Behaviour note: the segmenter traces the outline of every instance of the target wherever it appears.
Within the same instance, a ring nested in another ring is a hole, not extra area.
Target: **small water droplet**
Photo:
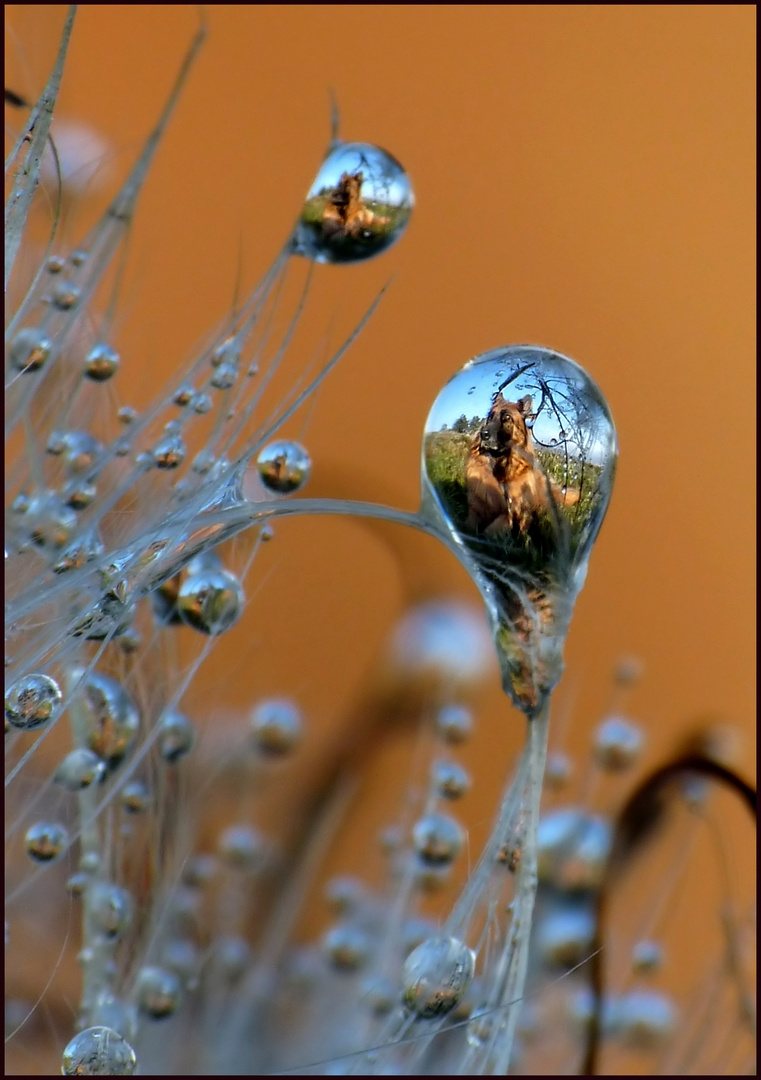
[[[466,794],[470,787],[471,781],[469,773],[458,762],[441,760],[434,763],[432,774],[432,782],[437,793],[444,798],[451,800],[459,799]]]
[[[56,681],[45,674],[34,673],[22,677],[10,686],[5,696],[5,716],[7,721],[15,727],[24,730],[34,730],[54,721],[60,711],[62,703],[62,694]]]
[[[78,693],[77,708],[81,710],[89,748],[105,763],[109,771],[113,771],[121,762],[133,747],[139,729],[140,717],[138,711],[127,693],[117,680],[98,672],[91,672],[84,681]]]
[[[134,1074],[137,1062],[134,1051],[127,1041],[114,1029],[103,1026],[94,1026],[77,1033],[63,1051],[61,1063],[61,1074],[69,1075],[113,1076]]]
[[[261,703],[255,709],[252,716],[251,729],[256,747],[262,754],[269,756],[283,756],[293,751],[300,741],[302,734],[302,725],[300,711],[291,701],[284,699],[272,699]]]
[[[113,377],[119,368],[120,360],[119,354],[110,346],[103,342],[95,344],[85,358],[85,373],[92,381],[103,382]]]
[[[296,442],[288,440],[278,440],[264,447],[260,452],[257,459],[257,469],[262,482],[266,488],[279,494],[289,494],[301,488],[307,482],[311,468],[311,460],[305,448]]]
[[[77,285],[68,280],[62,280],[56,284],[52,294],[52,302],[59,310],[68,311],[77,305],[81,297],[81,290]]]
[[[619,772],[628,769],[638,760],[644,744],[643,732],[637,725],[620,716],[610,716],[599,725],[594,736],[593,751],[595,759],[602,768],[614,772]]]
[[[249,870],[259,870],[267,859],[268,851],[268,846],[264,837],[255,828],[245,825],[233,825],[223,831],[218,840],[218,851],[227,861],[231,865],[238,868]]]
[[[330,929],[323,938],[323,947],[332,966],[338,970],[348,972],[355,971],[367,962],[370,951],[370,940],[366,932],[356,925],[349,923],[339,923]]]
[[[238,369],[237,365],[226,362],[218,365],[213,374],[210,381],[212,386],[217,389],[228,389],[232,387],[238,378]]]
[[[93,750],[85,748],[78,748],[69,752],[63,759],[55,773],[55,781],[70,791],[80,791],[101,780],[105,777],[107,771],[105,763]]]
[[[69,836],[65,827],[59,823],[51,822],[38,822],[29,828],[25,835],[25,846],[28,853],[36,862],[49,863],[57,860],[69,845]]]
[[[29,327],[21,330],[17,333],[10,345],[9,356],[12,366],[19,371],[29,372],[37,370],[42,367],[49,357],[51,352],[52,344],[40,328]]]
[[[475,953],[457,938],[437,935],[426,939],[412,951],[404,962],[402,974],[402,989],[404,1003],[422,1018],[441,1016],[451,1011],[467,991],[472,981],[475,969]]]
[[[543,912],[534,929],[536,950],[543,963],[549,968],[558,968],[568,970],[580,963],[589,955],[595,935],[595,921],[593,911],[588,903],[569,905],[560,905],[548,911]]]
[[[244,593],[238,580],[232,572],[201,563],[196,570],[191,570],[180,587],[177,597],[177,609],[184,623],[205,634],[216,635],[223,633],[236,623],[242,612],[244,603]]]
[[[110,882],[97,881],[91,885],[89,897],[89,913],[94,927],[106,938],[113,941],[122,938],[131,924],[133,913],[133,903],[130,894],[124,889]]]
[[[187,717],[174,710],[170,710],[161,717],[158,726],[158,744],[160,753],[164,760],[170,763],[175,763],[191,751],[195,740],[195,730],[193,725]]]
[[[395,243],[405,230],[414,202],[410,181],[401,164],[387,152],[372,144],[335,142],[330,148],[307,195],[294,234],[293,251],[321,263],[351,263],[375,256]]]
[[[565,807],[545,813],[539,822],[537,836],[537,861],[539,881],[563,892],[581,892],[597,889],[603,880],[612,841],[612,830],[609,821],[604,818],[573,807]]]
[[[146,784],[140,780],[133,780],[124,785],[121,791],[121,803],[123,807],[128,813],[133,814],[141,813],[150,808],[152,801],[150,791]]]
[[[182,985],[177,975],[163,968],[151,966],[143,968],[138,974],[136,988],[137,1003],[140,1011],[153,1019],[162,1019],[173,1015],[178,1009],[182,994]]]
[[[457,745],[466,741],[472,733],[473,725],[472,712],[464,706],[454,705],[444,705],[438,712],[436,718],[436,730],[439,737],[445,742],[451,745]]]
[[[174,469],[179,467],[185,459],[186,451],[185,443],[179,435],[168,432],[156,444],[152,451],[154,463],[158,469]]]
[[[420,818],[413,827],[413,841],[415,849],[422,862],[429,866],[443,866],[449,864],[459,855],[464,839],[463,829],[455,819],[441,813],[431,813]]]
[[[576,595],[583,584],[589,555],[606,511],[614,478],[617,450],[615,431],[604,397],[589,376],[570,359],[538,346],[513,346],[490,351],[474,359],[447,383],[434,403],[425,426],[422,472],[422,512],[446,531],[468,561],[484,595],[501,664],[504,689],[527,715],[533,715],[543,704],[561,676],[563,644]],[[474,395],[464,408],[470,389]],[[476,409],[472,422],[466,419]]]

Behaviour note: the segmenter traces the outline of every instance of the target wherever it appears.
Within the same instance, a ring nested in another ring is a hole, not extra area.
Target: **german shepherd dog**
[[[516,538],[520,535],[528,536],[540,513],[550,509],[550,504],[570,506],[578,502],[581,493],[575,488],[564,489],[547,477],[536,458],[526,419],[532,412],[532,398],[526,395],[517,402],[508,402],[499,391],[488,414],[470,446],[465,473],[468,508],[467,528],[471,531],[489,537],[510,534]]]
[[[356,238],[373,225],[377,227],[387,225],[390,219],[376,214],[365,205],[360,192],[364,181],[363,171],[359,171],[355,174],[343,173],[339,181],[330,196],[322,216],[323,231],[330,234]]]

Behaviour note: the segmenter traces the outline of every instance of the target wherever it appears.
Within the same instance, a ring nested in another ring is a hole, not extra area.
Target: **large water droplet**
[[[322,263],[350,263],[373,257],[389,247],[399,239],[407,224],[414,202],[410,181],[401,164],[385,150],[371,144],[335,142],[331,146],[306,197],[293,237],[293,251]]]
[[[273,757],[286,755],[295,749],[302,737],[302,724],[300,712],[293,702],[286,699],[270,699],[257,706],[252,714],[251,730],[256,748],[264,755]]]
[[[537,346],[512,346],[489,351],[469,362],[440,392],[426,421],[422,468],[422,512],[449,533],[468,561],[484,595],[502,668],[504,686],[517,706],[530,716],[542,706],[561,675],[563,643],[575,598],[584,581],[589,554],[602,522],[611,493],[617,454],[615,430],[606,402],[595,384],[575,362],[559,354]]]
[[[408,1007],[424,1018],[440,1016],[450,1012],[467,991],[472,981],[475,969],[475,953],[456,937],[436,936],[426,940],[411,952],[405,961],[402,973],[403,1000]]]
[[[102,1026],[94,1026],[79,1032],[68,1044],[62,1053],[61,1068],[62,1075],[83,1075],[104,1076],[133,1075],[136,1067],[136,1057],[134,1051],[127,1041],[113,1029]]]
[[[431,813],[420,818],[413,827],[413,841],[415,849],[422,862],[429,866],[444,866],[450,863],[459,855],[464,839],[463,829],[457,821],[447,815],[439,813]]]
[[[86,748],[76,748],[68,753],[61,762],[55,774],[55,781],[70,791],[80,791],[88,787],[95,782],[101,782],[107,773],[105,762],[93,750]]]
[[[17,728],[25,730],[34,730],[53,721],[60,711],[63,696],[58,685],[52,678],[43,674],[34,673],[23,677],[10,686],[5,696],[5,716],[8,722]]]
[[[289,494],[301,488],[307,481],[311,468],[311,460],[305,448],[296,442],[288,440],[278,440],[263,448],[257,458],[257,467],[260,478],[265,487],[274,492],[281,494]]]

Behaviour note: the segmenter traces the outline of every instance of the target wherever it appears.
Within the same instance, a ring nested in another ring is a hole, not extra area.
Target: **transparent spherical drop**
[[[354,971],[364,965],[368,959],[370,951],[370,940],[366,932],[359,927],[349,923],[340,923],[328,930],[323,939],[323,947],[332,966],[338,970],[345,971]]]
[[[184,715],[174,710],[170,710],[161,717],[158,726],[158,744],[161,755],[165,761],[172,763],[177,762],[191,750],[195,741],[195,729],[191,721]]]
[[[40,328],[29,327],[19,331],[12,340],[9,350],[9,357],[11,365],[18,371],[30,372],[35,371],[42,367],[49,357],[52,349],[51,342]]]
[[[632,951],[632,969],[639,974],[652,973],[660,970],[663,964],[663,948],[659,942],[651,940],[642,940],[635,944]]]
[[[187,453],[184,441],[179,435],[172,433],[167,433],[158,441],[153,449],[153,457],[157,468],[164,469],[174,469],[179,467],[183,462]]]
[[[79,303],[81,296],[81,289],[72,281],[65,279],[57,283],[52,294],[52,300],[55,307],[62,311],[67,311],[72,309]]]
[[[56,681],[47,675],[35,673],[25,676],[13,683],[5,693],[5,719],[15,727],[26,731],[38,729],[55,720],[62,707],[62,694]]]
[[[182,984],[177,975],[163,968],[151,966],[141,969],[138,975],[136,987],[137,1004],[141,1012],[153,1019],[162,1019],[173,1015],[179,1007],[182,995]]]
[[[234,825],[225,829],[220,835],[218,841],[218,851],[226,860],[231,865],[242,869],[257,870],[261,868],[266,860],[268,852],[268,845],[261,833],[251,826],[243,825]]]
[[[263,485],[269,490],[279,494],[289,494],[303,487],[309,477],[311,466],[311,460],[305,448],[296,442],[288,440],[278,440],[264,447],[257,456],[257,470]]]
[[[444,798],[452,800],[458,799],[465,795],[470,788],[471,780],[469,773],[458,762],[440,760],[434,763],[432,771],[432,780],[435,791]]]
[[[107,771],[105,763],[93,750],[85,748],[78,748],[71,751],[63,760],[56,771],[54,779],[58,783],[70,791],[80,791],[104,779]]]
[[[104,343],[97,343],[88,353],[85,360],[85,373],[92,381],[103,382],[113,377],[119,368],[120,356],[113,348]]]
[[[411,952],[404,963],[402,973],[402,991],[404,1004],[424,1019],[443,1015],[451,1011],[464,995],[472,982],[475,969],[475,953],[457,938],[438,935],[426,940]]]
[[[293,251],[321,263],[351,263],[370,258],[387,249],[398,240],[406,228],[414,202],[410,181],[401,164],[387,152],[372,144],[336,142],[331,146],[306,196],[293,239]]]
[[[94,928],[108,940],[119,940],[126,932],[131,924],[134,907],[131,895],[123,888],[110,882],[99,881],[92,884],[89,899],[89,914]]]
[[[597,889],[602,882],[611,848],[612,832],[610,823],[607,819],[570,807],[551,811],[542,816],[537,830],[537,863],[540,882],[565,892],[583,892]]]
[[[652,1051],[658,1048],[673,1032],[676,1026],[676,1010],[671,999],[665,995],[652,990],[632,990],[620,998],[617,1032],[622,1042],[633,1049],[644,1051]]]
[[[612,715],[598,726],[594,735],[593,750],[595,759],[601,767],[609,771],[618,772],[628,769],[638,760],[644,744],[643,733],[638,726],[622,717]]]
[[[213,569],[200,566],[196,572],[189,573],[180,587],[177,597],[177,609],[183,621],[189,626],[201,632],[212,636],[222,634],[237,622],[243,609],[244,597],[242,588],[236,576],[223,569]]]
[[[545,772],[545,786],[554,791],[562,790],[567,784],[573,772],[573,765],[571,760],[566,754],[559,752],[550,752],[547,756]]]
[[[493,650],[482,611],[474,606],[458,601],[429,601],[417,605],[405,613],[393,632],[389,650],[389,660],[405,676],[440,679],[448,684],[481,685],[493,663]]]
[[[123,807],[128,813],[133,814],[141,813],[149,809],[152,804],[151,794],[147,785],[142,780],[134,780],[125,784],[121,791],[120,800]]]
[[[466,741],[472,733],[473,727],[473,720],[472,713],[467,707],[456,705],[444,705],[438,712],[436,718],[436,733],[446,743],[453,745],[458,745]]]
[[[87,432],[83,431],[68,431],[61,435],[61,445],[60,449],[67,474],[73,477],[92,473],[99,459],[103,455],[104,447],[100,442]]]
[[[251,962],[252,954],[251,948],[244,938],[233,936],[226,936],[217,940],[214,944],[214,956],[215,964],[225,979],[231,983],[237,982],[243,975]]]
[[[464,839],[464,833],[461,825],[451,817],[440,813],[431,813],[420,818],[413,827],[413,844],[418,856],[427,866],[443,866],[452,862],[460,853]]]
[[[61,824],[54,822],[38,822],[31,826],[25,834],[25,845],[27,852],[34,861],[42,863],[49,863],[58,859],[67,848],[69,843],[69,837],[67,829]]]
[[[589,954],[594,940],[595,928],[595,921],[592,909],[588,904],[561,906],[543,914],[536,922],[534,929],[534,940],[536,948],[543,964],[551,969],[556,968],[569,969],[582,962]]]
[[[117,680],[98,672],[91,672],[86,677],[81,688],[76,705],[81,711],[89,749],[99,756],[111,772],[117,767],[133,747],[139,730],[140,716],[129,695]]]
[[[255,708],[252,715],[251,730],[256,748],[264,755],[276,757],[286,755],[295,749],[302,737],[302,724],[300,711],[294,703],[286,699],[272,699],[261,703]]]
[[[133,1075],[137,1064],[136,1056],[131,1046],[117,1031],[105,1026],[94,1026],[77,1033],[63,1051],[61,1062],[61,1075],[120,1076],[118,1075]]]
[[[502,668],[504,689],[528,716],[542,707],[561,676],[563,642],[576,596],[584,581],[589,554],[604,517],[612,489],[617,453],[616,435],[608,407],[597,386],[575,362],[559,354],[537,346],[511,346],[489,351],[471,361],[446,384],[434,403],[426,422],[422,461],[422,513],[447,534],[471,568],[485,599]]]

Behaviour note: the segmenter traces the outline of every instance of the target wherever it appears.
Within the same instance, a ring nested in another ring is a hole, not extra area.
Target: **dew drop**
[[[472,981],[475,969],[475,954],[462,942],[452,937],[437,935],[424,941],[411,952],[404,963],[402,974],[402,989],[404,1003],[421,1017],[428,1018],[444,1015],[452,1010],[467,991]]]
[[[81,688],[81,698],[75,707],[81,709],[88,747],[105,763],[109,771],[113,771],[131,750],[138,733],[140,717],[137,709],[127,693],[117,680],[97,672],[91,672],[85,679]]]
[[[34,861],[42,863],[49,863],[58,859],[67,848],[69,843],[69,836],[65,827],[59,823],[51,822],[38,822],[29,828],[25,835],[25,845],[27,852]]]
[[[81,297],[81,290],[77,285],[68,280],[62,280],[56,284],[52,294],[52,301],[55,307],[63,311],[68,311],[75,307],[78,303]]]
[[[349,923],[340,923],[329,929],[323,939],[323,947],[332,966],[338,970],[348,972],[357,970],[367,962],[370,951],[370,941],[367,933],[359,927]]]
[[[413,827],[413,844],[420,859],[428,866],[444,866],[452,862],[459,854],[463,844],[464,836],[462,828],[456,820],[444,814],[432,813],[420,818]]]
[[[529,717],[541,708],[562,674],[563,645],[575,598],[585,579],[589,555],[607,509],[614,477],[617,452],[615,429],[603,395],[582,368],[564,356],[537,346],[513,346],[490,351],[475,358],[447,383],[432,406],[425,427],[422,466],[422,513],[444,530],[472,568],[486,602],[502,670],[504,689]]]
[[[125,784],[121,791],[121,803],[126,813],[135,814],[141,813],[150,808],[152,801],[150,791],[146,784],[140,780],[134,780]]]
[[[537,836],[537,863],[540,882],[563,892],[580,892],[597,889],[601,884],[605,871],[612,841],[612,827],[605,818],[570,807],[550,811],[539,822]]]
[[[130,894],[124,889],[112,883],[99,881],[91,885],[89,900],[89,913],[94,927],[106,938],[113,941],[120,939],[126,932],[131,924],[133,912],[133,903]]]
[[[183,621],[189,626],[201,632],[212,636],[222,634],[236,623],[243,609],[244,596],[242,588],[234,574],[207,561],[195,561],[190,565],[188,574],[177,593],[177,609]]]
[[[433,785],[437,793],[444,798],[451,800],[459,799],[466,794],[470,787],[471,781],[469,773],[457,762],[441,760],[434,763],[432,774]]]
[[[139,1010],[153,1019],[162,1019],[173,1015],[178,1009],[182,994],[182,985],[177,975],[163,968],[150,966],[144,968],[138,973],[136,992]]]
[[[107,381],[115,375],[120,365],[120,356],[113,348],[104,343],[97,343],[86,356],[85,363],[85,374],[92,380],[98,382]]]
[[[157,443],[153,449],[153,459],[157,468],[164,469],[174,469],[179,467],[184,461],[186,454],[185,443],[179,435],[172,433],[167,433]]]
[[[105,1026],[94,1026],[77,1033],[63,1051],[61,1063],[61,1075],[79,1075],[106,1076],[133,1075],[137,1064],[136,1056],[131,1046],[117,1031]]]
[[[398,240],[406,228],[414,202],[410,181],[401,164],[387,152],[372,144],[333,142],[305,199],[293,240],[293,251],[321,263],[352,263],[372,257],[387,249]]]
[[[96,782],[102,781],[107,771],[105,763],[93,750],[85,748],[77,748],[68,753],[59,766],[54,777],[56,782],[70,791],[74,792],[83,790]]]
[[[612,772],[621,772],[635,764],[641,753],[644,741],[641,729],[630,721],[618,716],[611,716],[600,724],[595,733],[593,747],[595,759],[602,768]]]
[[[305,448],[296,442],[287,440],[278,440],[263,448],[257,457],[257,469],[262,482],[268,490],[281,494],[289,494],[301,488],[308,480],[311,468],[311,460]]]
[[[256,748],[264,755],[276,757],[287,755],[293,751],[301,740],[302,732],[302,724],[300,711],[291,701],[284,699],[272,699],[261,703],[255,708],[252,715],[251,730]]]
[[[195,730],[193,725],[187,717],[174,710],[170,710],[161,717],[158,726],[158,744],[160,753],[164,760],[170,763],[175,763],[191,751],[195,740]]]
[[[51,343],[41,329],[32,327],[22,329],[18,332],[11,343],[9,351],[10,362],[16,370],[27,372],[35,371],[42,367],[49,357],[51,352]]]
[[[228,863],[234,867],[247,870],[258,870],[263,866],[267,858],[268,846],[263,836],[253,827],[242,825],[233,825],[223,831],[218,840],[218,849],[220,854]]]
[[[649,974],[660,970],[663,964],[663,948],[659,942],[651,940],[641,940],[634,945],[632,952],[632,969],[639,974]]]
[[[212,386],[216,389],[222,390],[231,388],[237,380],[239,372],[237,366],[231,363],[221,363],[216,368],[210,380]]]
[[[47,675],[34,673],[25,676],[13,683],[7,691],[5,697],[5,718],[14,727],[24,730],[35,730],[55,720],[62,706],[62,694],[56,681]]]
[[[636,1050],[645,1051],[652,1051],[658,1048],[674,1031],[676,1024],[676,1011],[670,998],[653,990],[632,990],[620,999],[619,1006],[617,1033],[624,1044]]]
[[[455,705],[444,705],[439,711],[436,718],[436,730],[439,737],[447,744],[456,745],[463,743],[470,737],[473,727],[472,712],[463,706]]]
[[[589,955],[593,943],[595,931],[595,921],[593,913],[588,904],[561,906],[543,914],[537,921],[535,928],[535,945],[542,962],[549,968],[559,968],[568,970],[580,963]]]

